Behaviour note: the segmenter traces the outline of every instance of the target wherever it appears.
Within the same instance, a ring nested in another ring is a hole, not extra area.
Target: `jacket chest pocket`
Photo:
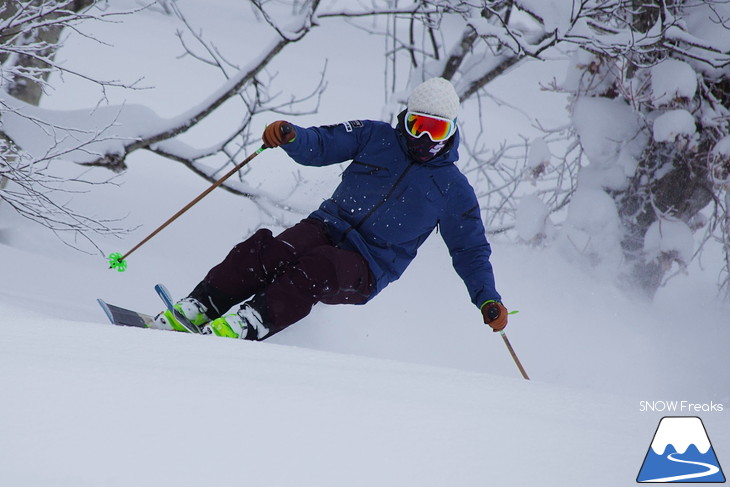
[[[415,182],[407,184],[394,194],[394,199],[397,199],[398,203],[406,207],[413,208],[419,208],[424,211],[430,210],[431,212],[438,211],[433,208],[439,205],[443,195],[440,189],[430,177],[426,182]]]
[[[367,177],[386,178],[390,177],[391,172],[389,168],[373,164],[356,161],[353,161],[345,170],[343,174],[343,179],[348,176],[357,177]]]

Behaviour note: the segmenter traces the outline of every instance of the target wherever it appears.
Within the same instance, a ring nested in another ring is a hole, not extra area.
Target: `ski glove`
[[[297,135],[294,128],[288,121],[275,121],[267,126],[264,131],[262,137],[263,145],[267,148],[274,148],[293,141]]]
[[[487,324],[496,332],[503,330],[506,326],[508,321],[508,312],[501,302],[491,300],[484,303],[481,307],[485,325]]]

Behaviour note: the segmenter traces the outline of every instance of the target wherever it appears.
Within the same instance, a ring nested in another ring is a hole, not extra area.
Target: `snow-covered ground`
[[[102,256],[79,253],[0,205],[0,486],[45,486],[257,485],[610,486],[633,484],[660,418],[669,415],[701,416],[721,465],[730,465],[730,387],[728,307],[714,298],[718,258],[708,254],[703,267],[671,281],[651,304],[629,298],[602,277],[578,269],[555,250],[535,250],[493,238],[493,257],[499,289],[509,307],[519,309],[506,331],[532,380],[522,380],[499,335],[489,332],[450,265],[448,254],[438,235],[431,236],[404,277],[366,306],[317,307],[309,317],[263,344],[109,326],[94,298],[152,313],[161,308],[151,286],[162,281],[179,297],[190,291],[206,270],[259,224],[254,206],[242,199],[218,190],[131,257],[125,274],[108,270]],[[190,60],[171,59],[180,50],[174,38],[174,21],[148,10],[103,28],[113,49],[72,37],[61,58],[103,74],[126,65],[130,80],[142,74],[154,89],[109,96],[114,104],[122,96],[172,117],[196,96],[204,97],[221,80],[192,74]],[[126,251],[208,185],[177,164],[138,152],[117,185],[74,197],[74,204],[107,217],[125,217],[124,225],[139,228],[120,239],[101,237],[96,241],[105,252]],[[348,54],[345,44],[328,65],[329,83],[319,114],[296,119],[302,125],[380,116],[382,71],[362,69],[353,80],[350,66],[335,60]],[[43,101],[46,108],[71,109],[94,105],[98,92],[67,78]],[[538,64],[493,89],[502,99],[540,77],[551,78]],[[288,54],[288,60],[316,73],[319,66],[306,66],[306,55],[329,40],[315,32]],[[337,181],[337,171],[309,171],[313,202],[325,197]],[[265,151],[254,163],[278,170],[294,164],[280,151]],[[684,410],[645,411],[654,401],[686,401]],[[383,42],[350,28],[346,44]],[[560,101],[535,89],[532,97],[545,96],[544,111],[563,109]],[[519,128],[502,122],[493,135],[497,141]],[[233,7],[218,36],[236,24]],[[500,120],[525,122],[506,113]],[[515,101],[534,103],[522,93]],[[138,57],[140,47],[153,52]],[[70,165],[57,171],[78,171]]]

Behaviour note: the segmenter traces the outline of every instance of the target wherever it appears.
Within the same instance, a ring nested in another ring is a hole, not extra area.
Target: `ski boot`
[[[255,341],[263,339],[270,331],[264,324],[260,313],[247,303],[244,303],[236,313],[228,314],[214,320],[209,323],[207,327],[215,336],[251,340]]]
[[[187,297],[177,302],[174,307],[190,321],[197,326],[201,327],[212,320],[205,314],[207,308],[201,303],[192,297]],[[149,326],[151,328],[165,330],[171,330],[183,332],[189,332],[182,324],[181,325],[170,310],[165,310],[157,315]]]

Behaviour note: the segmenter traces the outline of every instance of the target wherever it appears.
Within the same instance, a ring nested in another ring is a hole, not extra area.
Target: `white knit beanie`
[[[407,106],[409,111],[414,111],[437,116],[453,120],[457,117],[460,103],[459,98],[452,84],[447,80],[440,77],[436,77],[427,80],[416,87],[408,98]]]

